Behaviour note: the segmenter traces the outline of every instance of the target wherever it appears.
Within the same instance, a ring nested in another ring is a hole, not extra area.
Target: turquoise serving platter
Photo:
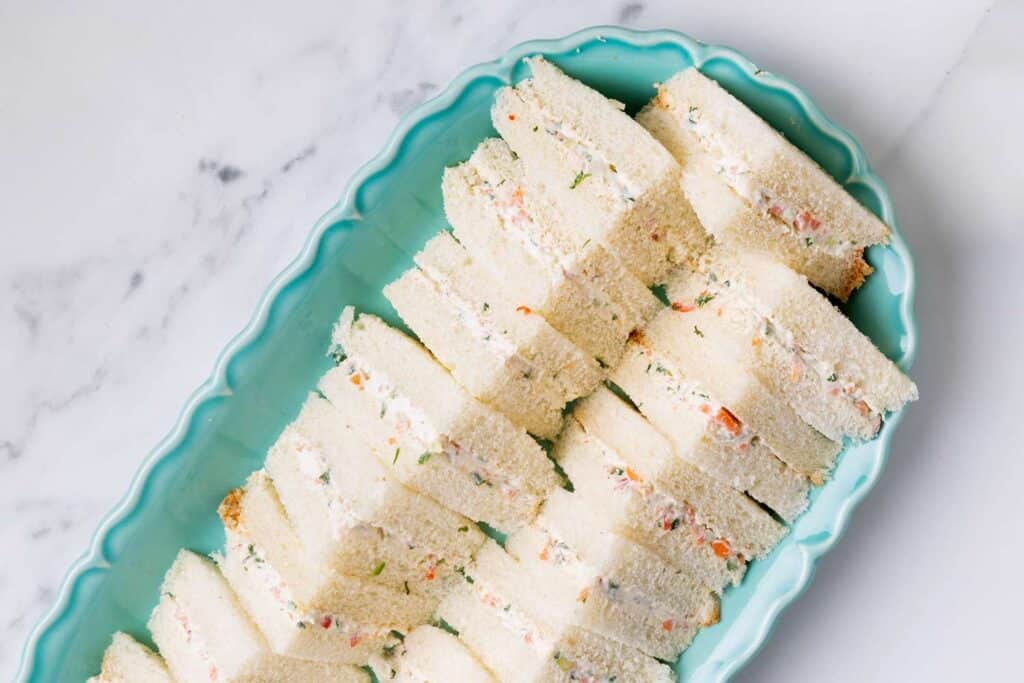
[[[916,331],[913,317],[914,273],[911,256],[896,227],[892,204],[883,183],[871,170],[860,145],[786,78],[761,70],[734,49],[702,43],[673,31],[638,32],[614,27],[594,27],[560,39],[531,41],[514,47],[500,59],[472,67],[456,78],[440,95],[420,106],[400,123],[381,152],[358,171],[339,202],[316,223],[300,254],[269,286],[247,327],[223,349],[208,380],[192,395],[166,438],[147,456],[126,495],[99,526],[86,553],[69,570],[54,606],[35,628],[24,648],[18,681],[80,681],[95,673],[111,634],[120,628],[147,642],[146,620],[157,599],[161,578],[181,546],[210,553],[224,542],[215,508],[225,493],[262,464],[264,453],[332,362],[326,354],[331,327],[345,303],[398,322],[380,290],[412,263],[412,255],[445,223],[440,186],[443,168],[467,158],[481,139],[494,134],[488,113],[495,90],[528,74],[522,57],[542,53],[569,73],[636,111],[655,94],[654,84],[693,64],[728,89],[815,159],[859,200],[895,229],[891,244],[870,249],[868,259],[876,271],[844,309],[857,326],[905,371],[916,353]],[[742,585],[724,596],[719,624],[702,632],[676,665],[681,681],[726,681],[762,646],[781,610],[793,601],[810,582],[818,558],[837,542],[855,506],[872,487],[884,467],[889,441],[902,415],[890,415],[877,440],[846,449],[832,479],[813,494],[812,504],[769,558],[753,563]]]

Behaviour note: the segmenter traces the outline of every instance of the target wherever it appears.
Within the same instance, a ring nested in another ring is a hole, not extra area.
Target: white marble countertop
[[[823,560],[808,593],[783,615],[772,640],[738,679],[751,681],[984,680],[1007,674],[1019,637],[1024,594],[1015,576],[1022,562],[1019,497],[1024,461],[1017,452],[1024,363],[1012,360],[1024,331],[1024,210],[1020,200],[1024,143],[1024,4],[1018,0],[808,2],[779,0],[756,12],[748,2],[707,3],[594,1],[583,4],[531,0],[502,6],[458,2],[286,3],[217,2],[154,3],[45,1],[6,3],[0,11],[0,374],[0,605],[0,678],[12,674],[25,634],[54,597],[65,568],[84,550],[98,520],[124,492],[141,459],[171,426],[187,395],[205,378],[219,349],[247,321],[266,283],[293,257],[316,218],[333,202],[353,170],[377,151],[400,116],[472,63],[495,57],[516,42],[602,23],[672,28],[739,48],[767,69],[793,77],[832,117],[856,134],[893,193],[901,226],[917,257],[921,352],[913,372],[922,392],[894,441],[888,471],[853,519],[845,540]]]

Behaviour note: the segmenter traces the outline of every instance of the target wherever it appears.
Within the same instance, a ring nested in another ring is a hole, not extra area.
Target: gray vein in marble
[[[94,370],[90,379],[62,398],[55,399],[51,398],[43,400],[34,406],[19,436],[0,440],[0,451],[6,454],[0,463],[0,469],[7,462],[19,459],[24,453],[40,422],[45,415],[56,414],[67,410],[77,403],[100,390],[107,375],[107,367],[104,363]]]
[[[642,14],[645,7],[643,3],[637,2],[629,2],[621,7],[617,16],[619,24],[631,24]]]
[[[212,220],[224,237],[212,244],[200,258],[198,277],[190,277],[174,288],[167,298],[158,325],[162,332],[168,331],[180,306],[190,294],[214,277],[230,258],[232,250],[251,230],[254,223],[253,212],[271,193],[279,179],[316,153],[316,143],[310,143],[302,147],[262,181],[258,190],[243,197],[232,207],[223,208]],[[53,269],[34,270],[15,278],[11,288],[23,300],[14,306],[16,316],[28,332],[31,340],[35,340],[40,332],[42,314],[37,312],[41,292],[50,291],[49,297],[57,299],[59,310],[73,315],[68,324],[74,326],[73,305],[68,299],[71,290],[77,286],[95,269],[108,266],[107,259],[91,257],[80,261]],[[59,413],[101,390],[108,373],[107,361],[103,360],[92,372],[88,380],[64,396],[44,398],[31,408],[20,429],[0,440],[0,464],[18,460],[25,454],[39,425],[50,415]],[[198,165],[199,173],[206,175],[211,174],[224,186],[241,179],[245,174],[237,167],[203,158]],[[191,242],[189,233],[181,233],[173,240],[166,240],[158,249],[142,257],[141,264],[146,265],[176,256],[182,245]],[[204,229],[204,207],[208,205],[208,199],[185,194],[192,202],[192,229]],[[124,298],[128,298],[139,289],[145,278],[142,270],[135,269],[130,276]],[[141,325],[136,333],[136,339],[151,339],[152,328],[148,325]]]
[[[436,84],[429,82],[419,82],[415,88],[405,88],[392,92],[381,98],[386,102],[390,110],[398,116],[403,116],[427,99],[428,95],[432,94],[437,88]]]
[[[135,270],[129,278],[128,289],[125,294],[125,298],[129,297],[139,289],[143,283],[145,278],[143,270]]]
[[[317,147],[315,144],[311,144],[284,163],[280,169],[282,174],[286,174],[299,164],[313,156],[317,151]]]
[[[894,137],[886,150],[879,156],[877,164],[880,167],[886,164],[892,155],[898,151],[902,143],[910,133],[930,116],[937,102],[941,99],[944,92],[952,78],[964,62],[973,46],[977,37],[982,30],[992,11],[1002,0],[993,0],[985,10],[981,12],[977,21],[972,29],[963,42],[962,48],[953,62],[944,72],[944,76],[936,85],[932,92],[906,126]]]

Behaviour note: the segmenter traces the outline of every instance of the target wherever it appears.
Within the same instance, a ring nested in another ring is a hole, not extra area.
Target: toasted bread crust
[[[842,302],[846,302],[851,294],[863,284],[868,276],[873,272],[873,268],[869,265],[863,257],[864,250],[862,248],[857,254],[856,258],[852,262],[845,282],[843,286],[839,291],[835,292],[836,297]]]
[[[233,530],[240,530],[242,527],[241,517],[242,513],[242,502],[245,494],[243,488],[236,488],[229,492],[222,501],[218,507],[218,513],[226,529]]]

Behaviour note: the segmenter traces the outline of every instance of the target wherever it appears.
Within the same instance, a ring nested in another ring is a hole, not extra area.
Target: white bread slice
[[[723,414],[729,427],[741,430],[746,426],[774,455],[819,486],[832,468],[841,447],[840,443],[829,439],[803,421],[785,401],[781,401],[759,380],[744,359],[730,353],[727,347],[709,340],[702,332],[720,312],[715,296],[702,291],[691,301],[676,301],[674,307],[667,308],[646,327],[637,341],[651,351],[651,357],[671,359],[672,367],[686,368],[686,375],[699,384],[715,402],[728,407],[729,415]]]
[[[549,586],[536,583],[534,575],[495,543],[489,542],[481,550],[473,565],[466,571],[466,583],[454,590],[441,604],[437,614],[459,632],[459,636],[501,680],[516,683],[531,683],[543,681],[674,681],[669,669],[636,649],[583,628],[569,620],[551,620],[548,607],[537,607],[548,593]]]
[[[404,483],[465,516],[507,532],[530,522],[547,493],[560,483],[552,464],[538,444],[507,418],[470,396],[421,345],[370,314],[355,319],[351,306],[344,311],[334,334],[335,342],[349,355],[340,366],[322,377],[319,388],[330,402],[360,413],[374,453]]]
[[[365,672],[351,665],[309,661],[281,656],[272,652],[262,634],[250,620],[224,578],[213,563],[187,550],[182,550],[164,578],[160,600],[149,619],[149,628],[176,681],[217,681],[221,683],[309,683],[326,680],[348,683],[369,683],[369,677]]]
[[[603,389],[580,403],[573,412],[573,418],[587,433],[604,447],[623,459],[641,481],[694,510],[696,524],[706,527],[729,546],[727,557],[735,554],[745,559],[761,557],[771,550],[786,532],[786,528],[745,495],[705,474],[687,460],[677,455],[670,441],[633,408],[609,390]],[[726,555],[724,546],[719,542],[713,550]],[[692,574],[699,577],[702,572],[696,571]]]
[[[863,259],[863,248],[888,241],[889,228],[859,203],[813,161],[718,84],[690,67],[659,86],[659,93],[637,119],[663,143],[690,172],[684,176],[684,188],[706,228],[723,242],[762,250],[808,276],[815,283],[844,301],[872,270]],[[726,184],[734,197],[722,192],[720,183]]]
[[[506,415],[514,423],[541,438],[553,438],[562,426],[562,409],[568,402],[590,392],[603,379],[600,366],[529,307],[508,297],[504,286],[471,257],[450,233],[443,231],[433,238],[415,258],[417,265],[383,290],[385,295],[411,329],[468,392]]]
[[[738,584],[744,573],[746,561],[729,542],[701,523],[698,511],[686,502],[678,500],[657,487],[647,477],[647,472],[659,473],[658,462],[649,468],[638,470],[625,458],[585,431],[576,420],[570,420],[555,446],[553,454],[572,481],[575,495],[594,516],[591,522],[594,528],[607,528],[657,553],[662,559],[719,594],[729,584]],[[614,401],[622,402],[612,395]]]
[[[558,207],[548,200],[544,186],[525,174],[522,163],[502,139],[484,139],[467,162],[445,170],[442,186],[446,214],[457,238],[481,265],[490,269],[503,285],[511,299],[536,311],[578,346],[607,366],[616,364],[631,331],[641,326],[663,307],[656,297],[599,242],[574,230]]]
[[[172,683],[172,679],[166,665],[161,657],[123,632],[116,632],[104,653],[100,673],[88,679],[87,683]]]
[[[786,400],[807,423],[836,442],[846,436],[859,439],[871,439],[877,432],[885,413],[899,409],[905,402],[917,399],[917,387],[823,296],[812,288],[804,277],[762,255],[716,248],[700,275],[680,270],[668,288],[669,297],[678,305],[691,305],[696,297],[715,296],[716,316],[707,319],[706,339],[735,355],[747,358],[747,364],[776,395]]]
[[[606,528],[596,528],[591,522],[595,514],[584,499],[559,489],[551,495],[534,525],[521,530],[507,539],[506,548],[533,576],[536,584],[547,586],[547,594],[542,596],[538,590],[536,610],[552,621],[570,618],[572,622],[662,659],[673,660],[685,649],[699,628],[718,622],[718,600],[708,587],[661,560],[656,554]]]
[[[424,624],[411,631],[400,644],[371,659],[370,665],[380,683],[391,681],[397,683],[449,682],[466,683],[499,683],[497,679],[457,637],[435,626]]]
[[[245,486],[228,493],[218,510],[228,536],[227,551],[223,564],[226,576],[234,586],[236,577],[245,572],[255,577],[246,584],[260,583],[269,590],[251,596],[253,602],[271,595],[277,597],[277,608],[284,607],[294,628],[304,630],[296,624],[301,621],[305,626],[318,625],[329,621],[335,631],[345,631],[350,625],[361,640],[362,631],[377,632],[363,626],[379,626],[381,631],[394,629],[405,630],[428,619],[440,599],[435,596],[410,593],[363,579],[338,573],[327,566],[313,563],[286,515],[268,476],[261,469],[250,476]],[[374,558],[383,571],[389,557]],[[248,606],[250,602],[245,595],[242,602]]]
[[[576,229],[607,246],[645,284],[659,283],[673,266],[703,252],[708,238],[679,186],[680,168],[673,158],[650,134],[628,116],[619,105],[567,75],[541,57],[528,58],[533,77],[498,91],[491,117],[495,128],[524,161],[526,172],[545,185],[553,202],[558,205]]]
[[[709,389],[673,359],[647,344],[643,335],[636,335],[627,348],[626,355],[611,378],[631,399],[646,418],[671,441],[677,454],[691,462],[708,475],[765,504],[785,520],[792,520],[806,507],[809,484],[807,479],[780,460],[749,427],[739,422],[730,406],[721,403],[709,393]],[[688,332],[704,334],[699,328]]]
[[[392,475],[388,467],[375,458],[365,438],[366,428],[345,403],[338,409],[320,396],[311,395],[296,420],[287,428],[269,452],[265,465],[290,520],[312,562],[345,574],[419,595],[437,596],[443,592],[455,566],[465,565],[485,538],[475,523],[400,484]]]

